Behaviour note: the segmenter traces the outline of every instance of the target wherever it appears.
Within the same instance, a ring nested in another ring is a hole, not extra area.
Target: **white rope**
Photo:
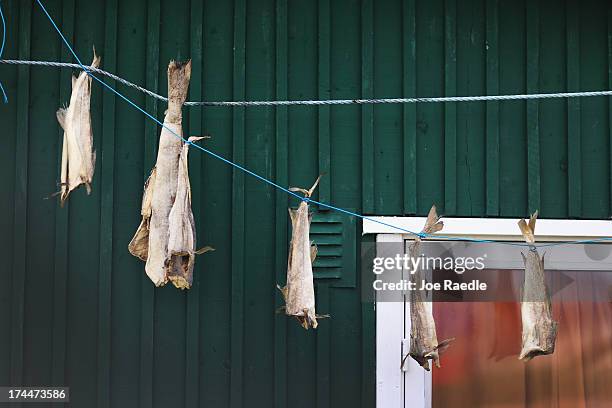
[[[612,96],[612,90],[602,91],[570,92],[527,94],[521,94],[474,96],[430,97],[418,98],[380,98],[356,99],[310,100],[258,101],[199,101],[185,102],[185,106],[280,106],[303,105],[313,105],[386,104],[430,103],[464,102],[487,101],[522,100],[566,98],[605,96]],[[129,87],[133,88],[161,101],[167,102],[167,98],[101,69],[88,66],[87,68],[93,72],[106,76]],[[0,60],[0,64],[61,67],[81,69],[80,64],[44,61],[12,60]]]

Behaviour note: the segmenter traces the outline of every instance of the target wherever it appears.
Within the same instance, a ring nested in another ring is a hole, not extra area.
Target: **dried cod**
[[[94,173],[96,157],[93,147],[93,139],[90,109],[91,86],[92,78],[84,70],[78,77],[72,76],[72,91],[69,106],[58,110],[56,114],[59,123],[64,130],[62,151],[60,199],[60,203],[62,207],[72,191],[82,184],[86,186],[87,194],[91,194],[91,185]],[[91,66],[97,68],[100,64],[100,57],[96,55],[94,50],[94,56]]]
[[[142,220],[134,236],[128,246],[129,252],[143,261],[146,262],[148,258],[150,221],[152,212],[152,206],[151,206],[153,186],[155,182],[156,169],[154,167],[145,183],[141,207],[141,212]]]
[[[182,136],[182,106],[186,100],[191,72],[191,62],[181,63],[172,61],[168,68],[168,77],[169,101],[160,138],[157,161],[145,185],[141,209],[142,220],[128,247],[130,253],[146,262],[146,273],[156,286],[162,286],[170,280],[179,289],[189,289],[192,283],[195,255],[213,249],[208,246],[196,252],[195,245],[196,240],[195,225],[191,205],[191,192],[188,171],[188,145],[175,135]],[[189,143],[203,138],[190,137]]]
[[[214,250],[209,246],[196,251],[196,234],[195,223],[191,206],[191,191],[188,172],[188,156],[189,144],[184,143],[179,160],[177,193],[169,217],[168,251],[169,261],[167,269],[167,277],[178,289],[188,289],[192,286],[195,255]],[[188,142],[194,142],[203,139],[203,137],[190,137]]]
[[[317,248],[309,239],[310,224],[312,219],[307,201],[303,200],[299,205],[297,210],[289,208],[289,212],[292,224],[292,237],[289,250],[287,276],[287,283],[284,288],[278,287],[281,292],[286,303],[285,310],[286,315],[296,317],[304,328],[318,328],[317,318],[330,317],[326,315],[317,315],[315,311],[315,297],[312,264],[316,258]],[[321,177],[320,175],[309,190],[298,188],[292,188],[289,190],[303,193],[306,199],[310,197],[319,183]]]
[[[429,360],[433,360],[436,367],[440,368],[439,356],[439,352],[443,351],[454,338],[447,339],[439,343],[437,339],[435,323],[433,316],[432,301],[427,299],[425,292],[420,290],[413,290],[410,296],[410,317],[411,321],[410,344],[409,355],[421,365],[425,370],[430,371]],[[438,219],[435,204],[430,210],[424,227],[421,233],[430,234],[440,231],[443,227],[443,222]],[[409,255],[413,260],[421,256],[421,240],[420,236],[416,236],[415,241],[409,245]],[[419,287],[426,277],[422,269],[418,267],[413,271],[411,271],[411,281]],[[402,365],[402,367],[405,362],[405,358]]]
[[[552,308],[549,294],[545,283],[544,266],[544,256],[540,257],[536,247],[534,234],[537,215],[537,211],[530,217],[529,224],[522,218],[518,224],[522,234],[526,241],[530,246],[529,253],[522,255],[525,266],[524,284],[522,292],[521,307],[522,329],[522,348],[518,359],[528,361],[537,356],[550,354],[554,352],[557,329],[557,322],[552,319]]]

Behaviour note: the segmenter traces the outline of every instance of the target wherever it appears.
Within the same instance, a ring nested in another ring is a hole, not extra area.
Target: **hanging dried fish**
[[[148,257],[149,243],[150,220],[152,212],[151,204],[153,187],[155,183],[156,170],[154,167],[145,184],[141,207],[141,212],[142,220],[134,236],[128,246],[129,252],[133,255],[146,262]]]
[[[196,251],[196,236],[195,223],[191,207],[191,191],[188,172],[188,156],[189,144],[184,143],[179,160],[177,194],[169,216],[169,231],[167,277],[178,289],[190,289],[193,279],[193,269],[196,255],[212,250],[209,246]],[[203,139],[203,137],[190,137],[188,142],[194,142]]]
[[[188,289],[192,283],[195,255],[211,250],[208,246],[196,252],[195,245],[196,237],[194,220],[191,208],[191,192],[188,171],[188,145],[175,135],[182,136],[182,108],[187,96],[191,72],[191,62],[181,63],[172,61],[168,68],[168,78],[169,100],[164,122],[164,127],[161,132],[156,164],[145,184],[141,210],[142,220],[128,247],[130,253],[146,262],[146,273],[156,286],[162,286],[170,279],[177,288]],[[189,143],[203,138],[190,137]]]
[[[315,311],[315,297],[312,264],[316,258],[317,248],[310,242],[309,235],[312,216],[309,212],[309,207],[307,201],[302,201],[296,210],[289,208],[289,212],[292,224],[292,237],[289,250],[287,277],[287,285],[283,288],[279,287],[286,303],[285,310],[286,315],[296,317],[304,328],[318,328],[317,318],[328,317],[317,315]],[[289,190],[303,193],[306,198],[310,197],[319,183],[321,177],[320,175],[309,190],[298,188],[292,188]]]
[[[56,115],[59,123],[64,130],[62,152],[61,175],[60,203],[62,207],[72,191],[82,184],[86,186],[87,194],[91,194],[91,185],[94,173],[96,157],[93,147],[93,139],[90,109],[91,86],[92,78],[85,72],[81,72],[78,77],[72,77],[72,91],[69,106],[58,110]],[[97,68],[100,64],[100,57],[96,56],[94,47],[94,56],[91,66]]]
[[[438,343],[436,332],[435,322],[433,316],[432,301],[427,299],[424,291],[418,290],[411,291],[410,302],[410,317],[411,321],[410,344],[409,355],[421,365],[425,370],[430,371],[429,360],[433,360],[436,367],[440,368],[439,356],[439,352],[444,350],[453,339],[448,339]],[[443,222],[438,219],[435,204],[430,210],[424,227],[421,233],[431,234],[442,230]],[[415,271],[411,271],[411,280],[418,289],[426,278],[424,273],[420,267],[417,267]],[[412,259],[420,257],[421,238],[418,235],[409,247],[409,254]],[[402,361],[402,366],[406,362]]]
[[[537,215],[537,211],[531,216],[528,225],[523,218],[518,223],[521,232],[526,241],[530,246],[529,253],[522,255],[525,266],[524,286],[522,292],[521,306],[522,328],[522,348],[518,359],[528,361],[537,356],[550,354],[554,353],[557,329],[557,322],[552,319],[552,308],[549,294],[546,286],[544,272],[544,256],[540,257],[536,247],[534,246],[535,240],[534,234]]]
[[[182,136],[182,108],[187,96],[191,72],[191,62],[183,63],[171,61],[168,68],[168,108],[165,114],[164,125],[161,132],[155,170],[155,177],[152,181],[151,214],[149,225],[149,236],[148,255],[145,268],[147,274],[156,286],[164,285],[167,281],[169,222],[169,214],[174,203],[177,191],[179,160],[183,143],[176,135]]]

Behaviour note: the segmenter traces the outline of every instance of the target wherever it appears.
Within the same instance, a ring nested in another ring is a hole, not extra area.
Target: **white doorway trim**
[[[489,239],[513,241],[522,241],[517,223],[519,219],[513,218],[498,219],[492,218],[449,218],[443,217],[444,228],[440,235],[455,237],[467,237],[481,239]],[[612,220],[575,220],[553,219],[537,219],[536,235],[537,241],[564,241],[612,237]],[[388,225],[392,225],[410,231],[419,232],[425,223],[426,217],[405,217],[373,216],[363,220],[363,234],[397,234],[404,235],[407,239],[411,239],[411,235]]]

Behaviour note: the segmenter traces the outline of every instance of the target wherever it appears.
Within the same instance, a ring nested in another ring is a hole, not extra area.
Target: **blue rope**
[[[40,0],[37,0],[37,2],[61,38],[84,72],[132,106],[159,125],[184,142],[206,153],[211,156],[228,164],[300,200],[352,216],[373,222],[379,224],[422,238],[430,237],[455,241],[461,241],[477,243],[496,243],[517,246],[530,246],[530,244],[463,237],[453,237],[423,233],[419,233],[366,216],[338,207],[302,196],[272,181],[201,146],[191,142],[176,133],[161,122],[118,91],[92,74],[88,67],[83,64],[50,15]],[[612,237],[580,241],[561,242],[548,244],[541,244],[537,246],[549,246],[580,243],[587,243],[603,241],[612,241]]]
[[[3,13],[1,3],[0,6],[0,17],[2,24],[2,41],[0,47],[0,59],[1,59],[4,49],[6,41],[6,25],[4,15]],[[3,86],[1,82],[0,83],[0,90],[2,93],[4,103],[7,104],[8,102],[8,98]]]

